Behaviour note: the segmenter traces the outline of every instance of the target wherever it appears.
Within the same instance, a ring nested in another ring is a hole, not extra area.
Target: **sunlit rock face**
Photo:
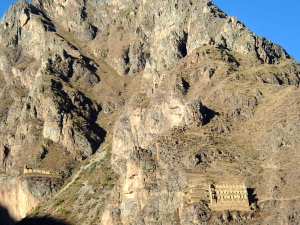
[[[132,224],[210,224],[229,223],[237,224],[292,223],[299,213],[298,185],[299,113],[298,91],[300,69],[299,64],[279,46],[257,36],[236,19],[227,15],[207,0],[181,1],[151,1],[92,0],[84,1],[34,0],[30,2],[20,1],[11,6],[0,22],[0,172],[1,170],[0,204],[7,208],[15,219],[23,218],[38,204],[48,198],[49,205],[64,181],[50,176],[38,179],[24,176],[23,171],[24,166],[58,172],[65,178],[69,177],[76,167],[85,168],[90,162],[79,163],[87,158],[97,159],[101,148],[111,144],[112,150],[110,169],[119,174],[119,179],[106,193],[105,203],[100,210],[89,211],[76,216],[77,205],[65,205],[69,210],[64,219],[75,223]],[[243,183],[248,188],[249,210],[241,213],[238,209],[229,212],[212,210],[208,196],[208,185],[232,181]],[[55,215],[59,210],[48,211],[51,207],[45,207],[43,212]],[[70,197],[67,189],[62,189],[66,203]],[[96,190],[88,193],[99,202]],[[91,182],[83,182],[83,187],[93,188]],[[92,173],[83,168],[87,181]],[[88,201],[79,204],[88,205]]]

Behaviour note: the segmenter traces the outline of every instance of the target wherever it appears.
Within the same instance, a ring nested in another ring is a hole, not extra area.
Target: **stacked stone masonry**
[[[58,171],[49,170],[34,168],[30,167],[26,165],[24,165],[24,167],[23,174],[28,176],[32,175],[33,176],[44,176],[57,177],[61,177],[63,176],[62,172]]]
[[[229,185],[227,184],[210,184],[209,186],[210,202],[210,207],[211,209],[216,211],[229,210],[233,210],[246,211],[250,210],[248,197],[247,190],[244,184]]]

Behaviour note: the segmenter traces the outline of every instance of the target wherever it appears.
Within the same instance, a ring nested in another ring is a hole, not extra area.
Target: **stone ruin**
[[[27,165],[24,165],[23,174],[28,176],[32,175],[33,176],[40,176],[57,177],[61,178],[63,177],[63,173],[60,171],[49,170],[34,168]]]
[[[142,148],[138,146],[135,146],[131,149],[134,151],[138,151],[142,149]]]
[[[211,210],[218,211],[231,210],[246,211],[250,210],[247,190],[244,184],[210,184],[209,186],[210,206]]]

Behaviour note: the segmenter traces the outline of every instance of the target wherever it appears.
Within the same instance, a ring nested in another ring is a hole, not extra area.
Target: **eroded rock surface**
[[[40,206],[43,210],[34,213],[58,215],[71,223],[134,224],[210,224],[230,223],[235,224],[292,223],[299,214],[298,150],[299,112],[299,84],[300,66],[284,49],[262,37],[258,37],[235,18],[228,16],[208,0],[178,1],[153,1],[91,0],[87,1],[35,0],[28,2],[21,0],[11,6],[0,22],[0,149],[1,193],[11,192],[0,199],[16,219],[26,216],[41,200],[49,200]],[[209,201],[206,197],[205,187],[210,183],[239,178],[249,189],[250,203],[249,212],[230,211],[214,212],[209,207]],[[62,185],[62,180],[47,178],[30,179],[21,173],[24,165],[42,169],[59,171],[66,178],[73,174],[59,194],[65,197],[57,206],[52,197]],[[112,155],[107,154],[105,161],[94,161],[102,157],[100,149],[108,147],[112,138]],[[67,204],[73,201],[84,205],[84,213],[78,214],[78,207]],[[192,200],[190,194],[196,187],[200,190],[196,201]],[[17,206],[16,201],[22,198],[29,204]],[[72,172],[78,166],[86,181],[81,180],[80,173]],[[99,177],[95,176],[95,169],[100,171]],[[85,200],[86,196],[97,200]],[[90,157],[94,160],[81,162]],[[77,178],[82,183],[75,183]]]

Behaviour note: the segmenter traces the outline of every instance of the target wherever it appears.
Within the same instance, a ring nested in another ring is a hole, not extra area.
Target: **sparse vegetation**
[[[87,213],[91,210],[94,210],[99,213],[102,209],[104,207],[105,203],[110,196],[109,191],[113,188],[118,177],[112,170],[110,165],[111,149],[111,143],[109,143],[106,148],[101,159],[97,160],[90,159],[87,164],[87,161],[82,162],[81,169],[77,170],[76,174],[80,175],[74,180],[73,184],[69,186],[65,192],[69,193],[62,198],[57,198],[52,209],[53,211],[56,210],[61,215],[65,217],[70,221],[76,221],[78,224],[78,218],[75,213],[80,213],[84,212]],[[69,182],[73,179],[71,177],[67,179]],[[41,207],[45,207],[43,204]],[[96,217],[94,220],[96,221]]]
[[[298,201],[299,147],[299,73],[299,64],[291,59],[282,48],[256,36],[235,19],[226,15],[209,1],[147,1],[132,3],[115,1],[111,4],[100,1],[77,1],[75,3],[45,0],[44,4],[39,1],[21,1],[13,6],[1,24],[0,47],[0,137],[0,170],[8,176],[3,176],[4,184],[8,185],[20,175],[20,182],[30,189],[28,193],[45,200],[32,211],[32,216],[42,217],[48,215],[60,218],[73,224],[99,224],[102,215],[110,215],[113,224],[124,224],[144,223],[179,224],[186,219],[196,224],[207,223],[262,223],[254,217],[275,214],[286,217],[282,223],[287,224],[298,215]],[[210,211],[208,200],[187,203],[182,194],[188,197],[191,174],[195,175],[195,185],[228,180],[237,177],[253,188],[258,188],[257,197],[265,195],[267,204],[250,213],[227,212],[215,213]],[[24,165],[27,172],[27,164],[45,172],[60,171],[59,178],[45,177],[38,173],[28,177],[22,173]],[[115,171],[120,172],[127,179],[121,181]],[[22,16],[29,16],[23,26]],[[115,142],[116,149],[112,149],[112,138]],[[276,219],[268,224],[280,224]],[[134,196],[138,197],[137,201],[130,201]],[[110,211],[103,213],[106,206]]]
[[[60,208],[59,211],[60,213],[66,216],[67,215],[71,212],[70,211],[62,208]]]
[[[89,170],[90,175],[92,172],[93,172],[97,165],[97,162],[94,162],[90,165]]]
[[[63,199],[60,198],[56,199],[56,201],[54,203],[55,206],[57,206],[63,203],[65,201]]]
[[[35,207],[32,214],[33,216],[37,216],[39,213],[41,208],[39,204],[38,206]]]

